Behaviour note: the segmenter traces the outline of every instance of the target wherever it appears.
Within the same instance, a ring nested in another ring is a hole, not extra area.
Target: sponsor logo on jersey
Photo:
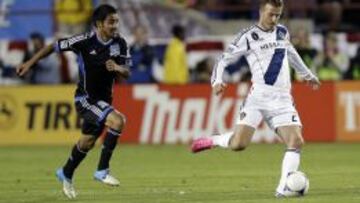
[[[282,45],[278,42],[269,42],[271,43],[267,43],[260,46],[260,47],[262,50],[266,49],[277,48],[281,46]]]

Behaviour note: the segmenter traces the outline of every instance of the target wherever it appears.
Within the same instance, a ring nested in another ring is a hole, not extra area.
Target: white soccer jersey
[[[282,25],[278,25],[271,31],[265,31],[256,25],[254,25],[239,33],[223,54],[214,67],[211,82],[213,86],[223,82],[222,78],[225,67],[230,63],[234,62],[242,56],[245,56],[250,67],[250,70],[252,74],[252,80],[253,84],[264,84],[286,89],[290,89],[291,87],[289,63],[303,79],[309,80],[315,77],[306,66],[297,52],[291,43],[288,31],[286,27]]]

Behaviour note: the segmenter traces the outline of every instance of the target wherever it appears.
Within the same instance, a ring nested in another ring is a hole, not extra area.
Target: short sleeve
[[[125,40],[121,38],[119,41],[120,51],[120,55],[116,57],[115,56],[115,61],[120,65],[131,66],[132,64],[129,48]]]

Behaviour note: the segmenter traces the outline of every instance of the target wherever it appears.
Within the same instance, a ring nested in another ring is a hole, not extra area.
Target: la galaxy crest
[[[259,36],[256,32],[252,32],[251,34],[252,38],[256,41],[259,40]]]

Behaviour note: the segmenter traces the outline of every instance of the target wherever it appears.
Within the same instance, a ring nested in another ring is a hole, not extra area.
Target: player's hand
[[[129,68],[123,66],[119,66],[119,67],[116,71],[124,78],[126,79],[130,77],[131,73],[129,69]]]
[[[111,60],[107,60],[105,63],[106,69],[109,71],[115,71],[116,70],[116,66],[118,66],[114,60],[110,59]]]
[[[29,70],[33,64],[32,62],[28,61],[24,63],[19,65],[18,67],[17,65],[16,71],[17,75],[21,77],[25,75]]]
[[[113,71],[119,73],[122,77],[127,78],[130,76],[130,71],[127,67],[116,64],[117,63],[113,60],[111,59],[107,61],[106,62],[106,67],[108,71]]]
[[[313,90],[318,90],[320,87],[321,83],[318,79],[317,77],[314,77],[309,80],[307,80],[307,84],[311,86]]]
[[[227,86],[225,83],[217,83],[219,84],[215,84],[213,87],[213,89],[216,95],[218,95],[222,94],[225,90]]]

